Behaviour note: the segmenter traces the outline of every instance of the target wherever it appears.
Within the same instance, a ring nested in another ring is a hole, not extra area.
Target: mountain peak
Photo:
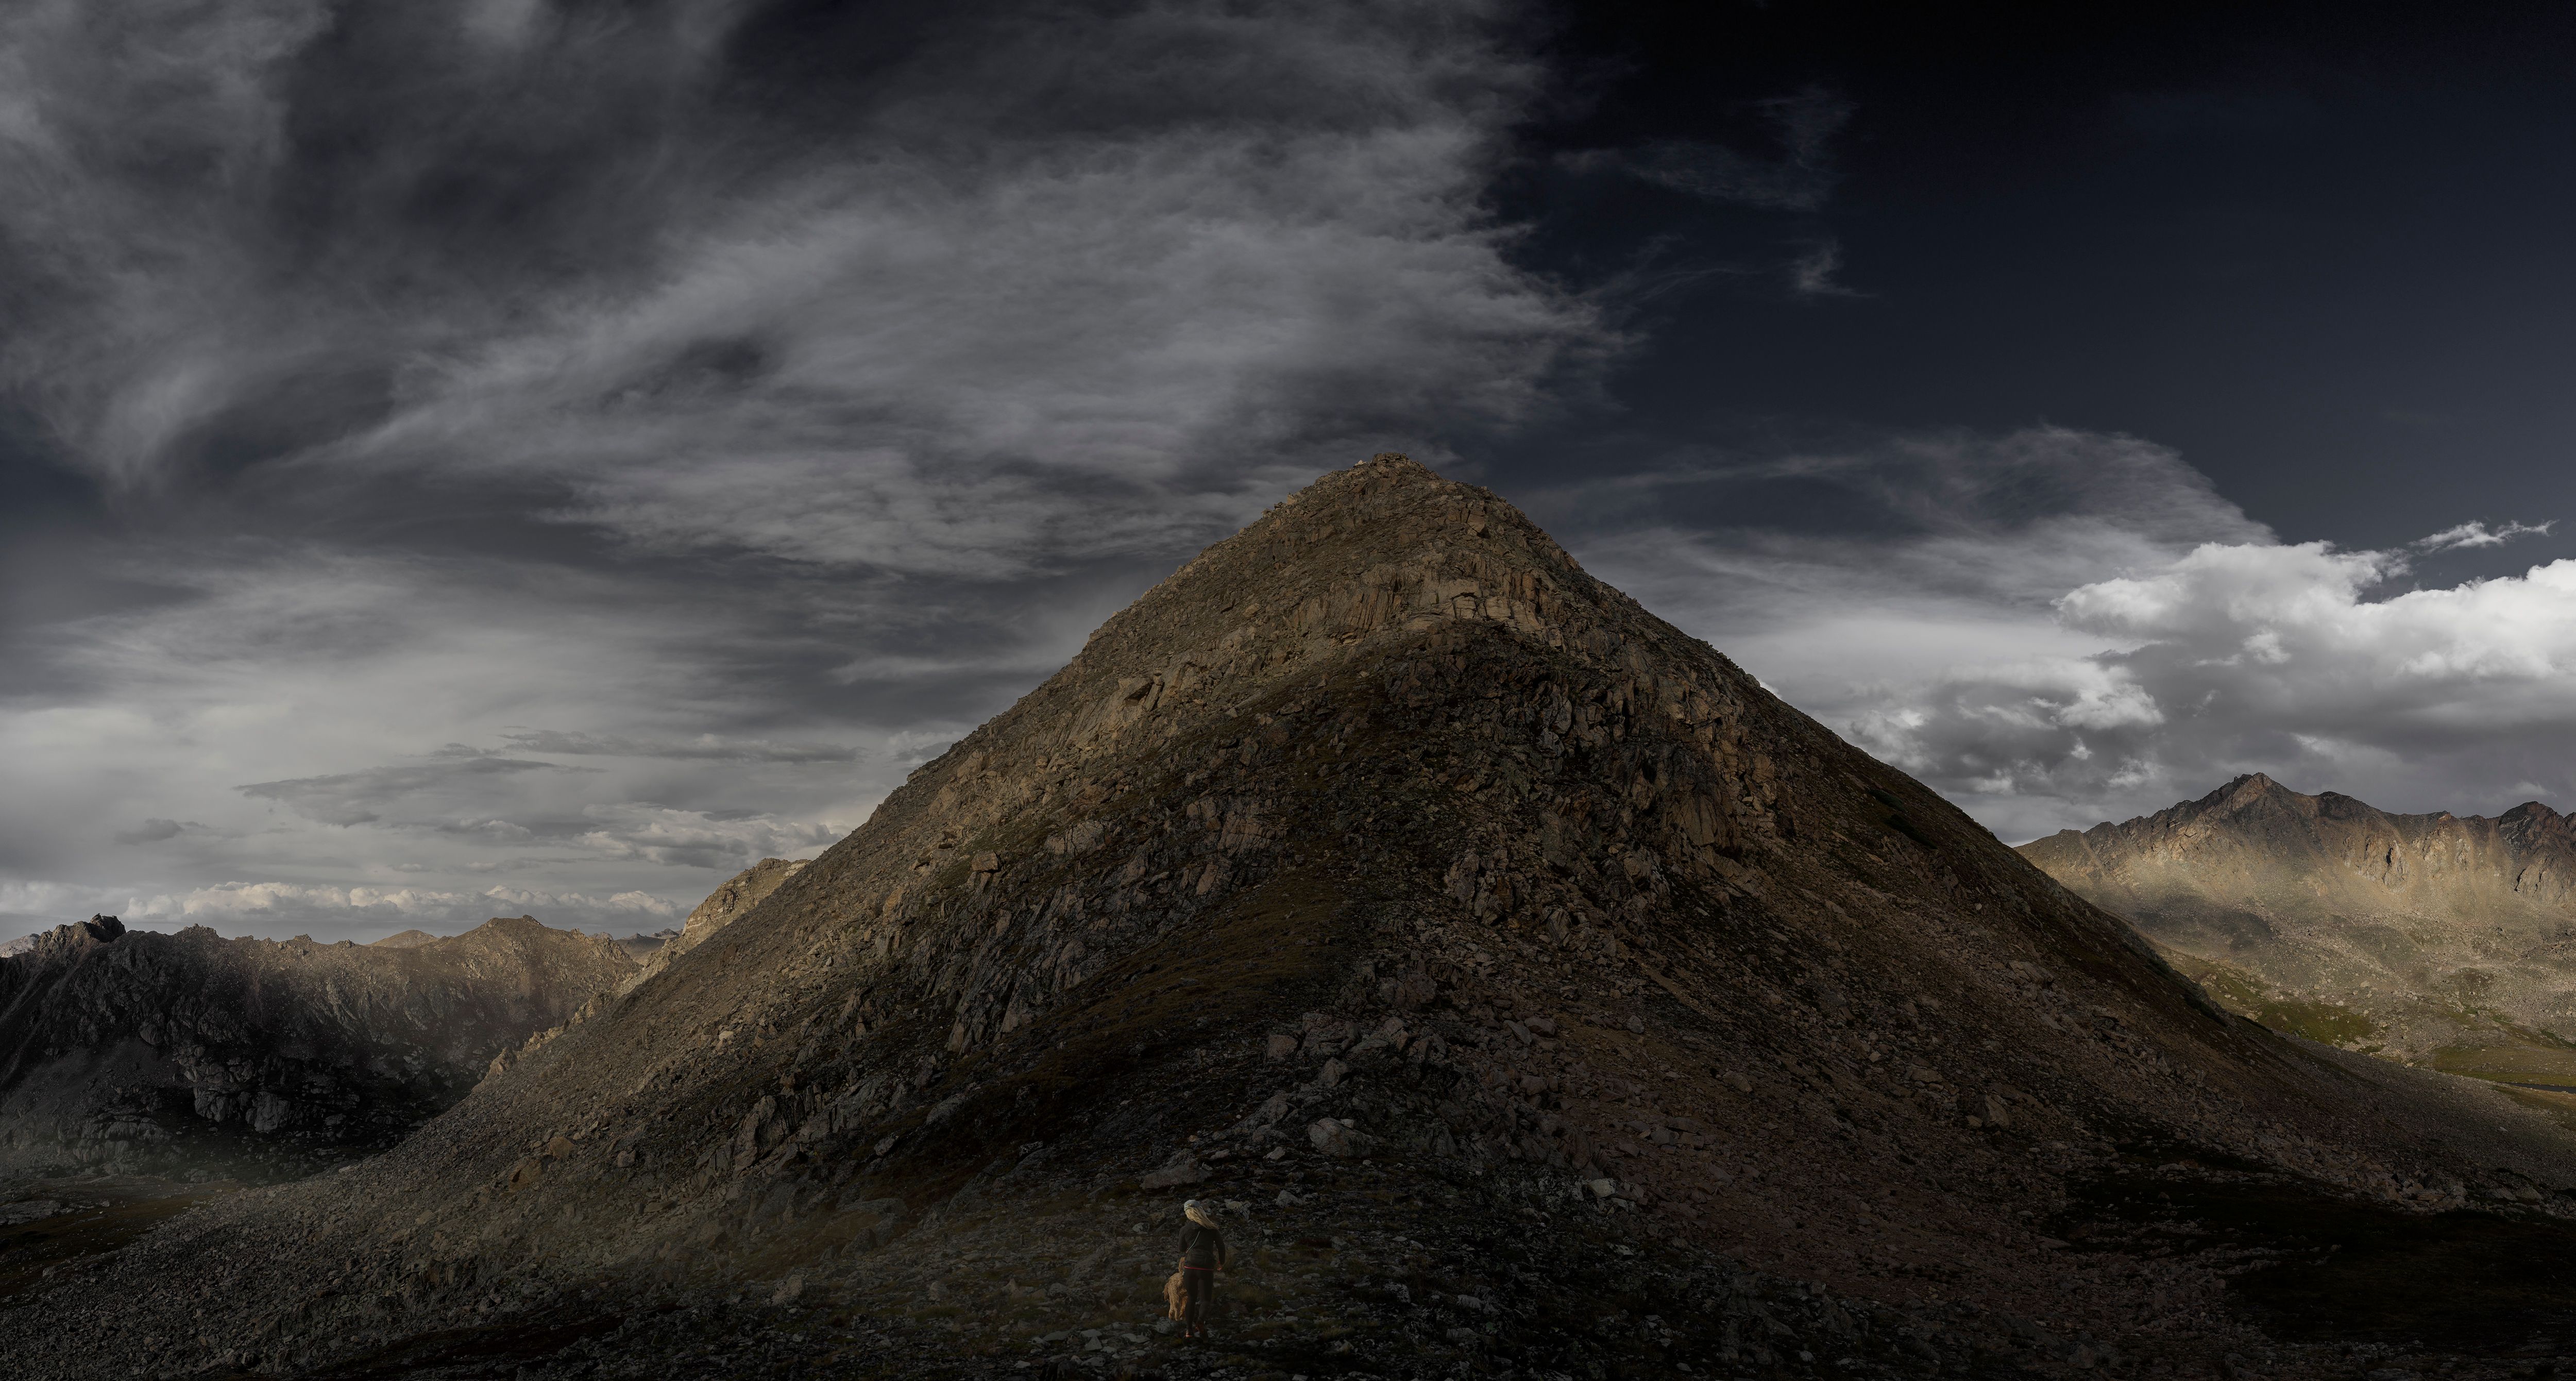
[[[1257,628],[1284,621],[1299,633],[1326,627],[1376,629],[1398,613],[1408,619],[1511,618],[1516,597],[1526,620],[1543,587],[1550,596],[1616,594],[1586,577],[1568,554],[1513,506],[1484,489],[1448,480],[1399,453],[1382,453],[1365,463],[1327,474],[1273,506],[1247,528],[1211,546],[1101,626],[1066,673],[1076,674],[1164,625],[1217,618]],[[1399,589],[1408,597],[1400,610],[1388,602]],[[1168,635],[1187,636],[1192,629],[1166,628]]]
[[[2267,798],[2304,798],[2302,794],[2282,785],[2263,772],[2240,774],[2208,799],[2223,799],[2232,805]]]
[[[1351,1244],[1341,1259],[1450,1261],[1464,1275],[1443,1293],[1514,1321],[1511,1347],[1562,1371],[1600,1359],[1606,1310],[1670,1321],[1625,1370],[1736,1347],[1720,1296],[1756,1281],[1771,1346],[1856,1356],[1850,1321],[1914,1307],[1910,1274],[1993,1300],[2115,1335],[2155,1307],[2143,1276],[2071,1276],[2037,1239],[1991,1229],[2059,1213],[2105,1130],[2355,1186],[2436,1183],[2441,1149],[2400,1091],[2366,1107],[2352,1082],[2222,1015],[2123,925],[2051,884],[1945,801],[1774,698],[1722,657],[1589,576],[1510,504],[1395,456],[1322,477],[1109,618],[1069,665],[911,775],[856,831],[804,866],[745,875],[775,888],[515,1060],[392,1154],[224,1213],[219,1228],[129,1251],[131,1277],[175,1284],[122,1303],[117,1340],[47,1334],[26,1344],[60,1351],[193,1328],[194,1277],[224,1271],[238,1302],[278,1300],[300,1350],[476,1317],[494,1279],[638,1315],[701,1272],[706,1289],[881,1325],[878,1356],[914,1375],[1157,1300],[1164,1268],[1115,1248],[1192,1197],[1260,1215],[1262,1241]],[[1281,1307],[1355,1319],[1354,1356],[1416,1356],[1410,1316],[1348,1312],[1348,1270],[1296,1246],[1266,1281]],[[943,1290],[973,1306],[910,1332]],[[1947,1307],[1873,1337],[1952,1327]],[[1007,1260],[1015,1290],[957,1266]],[[1616,1304],[1561,1283],[1618,1279]]]

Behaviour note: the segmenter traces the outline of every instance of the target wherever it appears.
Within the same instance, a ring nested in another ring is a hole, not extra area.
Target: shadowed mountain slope
[[[2062,833],[2021,846],[2021,853],[2078,894],[2131,921],[2145,934],[2174,951],[2221,998],[2270,1024],[2354,1048],[2497,1078],[2576,1085],[2576,822],[2535,801],[2493,817],[2391,814],[2339,793],[2301,794],[2257,774],[2151,816]]]
[[[613,945],[525,918],[493,920],[464,935],[368,946],[222,937],[202,926],[170,934],[127,930],[113,917],[46,932],[29,951],[0,961],[0,1168],[19,1171],[71,1162],[123,1170],[198,1167],[239,1174],[311,1164],[311,1157],[382,1148],[464,1096],[498,1053],[567,1018],[634,967]]]
[[[2350,1361],[2265,1334],[2230,1288],[2242,1251],[2063,1249],[2099,1186],[2159,1173],[2169,1193],[2217,1183],[2314,1212],[2410,1222],[2475,1201],[2567,1209],[2565,1136],[2491,1089],[2296,1043],[2217,1010],[2122,924],[2053,883],[1937,797],[1770,696],[1730,663],[1593,578],[1508,504],[1391,456],[1330,476],[1200,556],[1101,627],[1068,667],[914,775],[858,830],[656,975],[527,1053],[401,1147],[350,1172],[202,1209],[122,1250],[112,1320],[79,1274],[0,1322],[0,1341],[31,1377],[235,1365],[274,1375],[442,1375],[536,1357],[603,1375],[746,1374],[1502,1374],[1957,1374],[2150,1358],[2199,1368],[2239,1351],[2284,1377]],[[1221,1202],[1238,1251],[1215,1346],[1179,1351],[1152,1332],[1182,1194]]]

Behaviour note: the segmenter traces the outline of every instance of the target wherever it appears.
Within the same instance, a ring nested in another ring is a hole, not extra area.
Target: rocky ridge
[[[913,775],[859,830],[649,978],[524,1053],[406,1143],[348,1173],[233,1198],[184,1215],[0,1314],[0,1343],[30,1377],[253,1368],[263,1375],[479,1375],[507,1363],[594,1377],[740,1373],[896,1376],[1967,1375],[2095,1369],[2338,1377],[2402,1344],[2279,1330],[2236,1293],[2250,1250],[2172,1216],[2215,1195],[2267,1195],[2324,1222],[2508,1221],[2538,1233],[2576,1209],[2567,1135],[2488,1088],[2296,1043],[2219,1010],[2123,924],[2054,884],[1936,796],[1771,697],[1733,665],[1591,577],[1509,504],[1391,456],[1330,476],[1205,553],[1104,625],[1069,667]],[[1241,1251],[1215,1345],[1179,1349],[1154,1321],[1182,1195],[1224,1202]],[[95,1308],[105,1278],[137,1285]]]
[[[676,935],[645,953],[636,954],[641,967],[627,982],[628,987],[639,985],[752,909],[812,861],[763,858],[720,885],[690,913]]]
[[[2151,816],[2056,835],[2021,846],[2022,854],[2081,896],[2127,919],[2232,1006],[2284,1030],[2398,1059],[2509,1080],[2576,1085],[2576,821],[2534,801],[2494,817],[2392,814],[2338,793],[2299,794],[2258,773]]]
[[[19,1172],[67,1164],[252,1173],[385,1147],[467,1093],[497,1051],[520,1044],[531,1029],[559,1023],[634,967],[606,941],[544,927],[531,918],[495,919],[462,936],[388,946],[224,938],[199,925],[171,934],[129,930],[111,916],[41,934],[29,951],[0,961],[0,1168]]]

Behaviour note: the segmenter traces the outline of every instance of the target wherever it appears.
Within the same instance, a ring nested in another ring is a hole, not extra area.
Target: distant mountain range
[[[2064,832],[2021,846],[2022,854],[2083,898],[2126,918],[2223,1003],[2278,1029],[2399,1060],[2514,1083],[2576,1088],[2576,821],[2536,801],[2491,817],[2390,813],[2338,793],[2297,793],[2262,775],[2249,775],[2199,799],[2120,824]]]
[[[38,1169],[65,1163],[128,1169],[153,1166],[282,1173],[323,1158],[387,1146],[470,1090],[500,1054],[568,1018],[637,968],[616,943],[520,918],[495,919],[461,936],[440,938],[413,931],[369,946],[223,937],[200,925],[172,934],[130,930],[105,916],[46,932],[0,964],[0,1170]]]

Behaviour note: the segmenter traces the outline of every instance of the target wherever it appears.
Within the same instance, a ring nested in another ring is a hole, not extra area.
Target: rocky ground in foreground
[[[1484,1376],[2517,1375],[2554,1356],[2567,1325],[2576,1164],[2564,1129],[2491,1088],[2288,1039],[2218,1009],[2125,926],[2051,882],[1935,796],[1771,698],[1732,665],[1593,580],[1508,505],[1393,458],[1335,475],[1197,560],[1104,627],[1069,668],[918,773],[859,830],[637,987],[581,1011],[403,1144],[341,1174],[219,1198],[0,1301],[0,1346],[25,1376]],[[1243,1255],[1216,1340],[1185,1345],[1154,1329],[1181,1199],[1222,1200]]]
[[[1158,1296],[1177,1197],[1114,1186],[1014,1202],[1006,1213],[916,1224],[897,1204],[862,1200],[881,1232],[934,1232],[939,1244],[882,1273],[848,1273],[830,1262],[775,1278],[687,1279],[644,1293],[622,1284],[491,1280],[445,1324],[374,1341],[300,1337],[290,1320],[248,1367],[144,1368],[144,1375],[377,1377],[980,1376],[1247,1378],[1406,1376],[2009,1376],[2090,1374],[2329,1378],[2549,1376],[2576,1338],[2531,1305],[2558,1285],[2575,1233],[2536,1213],[2429,1217],[2346,1203],[2339,1238],[2366,1248],[2361,1260],[2322,1264],[2314,1192],[2286,1175],[2227,1174],[2071,1147],[2049,1148],[2050,1169],[2093,1191],[2039,1225],[2076,1238],[2056,1250],[2065,1285],[2147,1270],[2172,1291],[2177,1307],[2126,1324],[2079,1309],[2035,1315],[1924,1288],[1906,1305],[1785,1277],[1658,1230],[1650,1211],[1536,1174],[1425,1190],[1400,1172],[1294,1152],[1191,1188],[1222,1201],[1239,1257],[1222,1290],[1215,1339],[1184,1342],[1161,1317]],[[48,1326],[114,1328],[125,1318],[115,1268],[61,1272]],[[2341,1316],[2279,1337],[2245,1315],[2308,1303],[2328,1299]],[[2473,1279],[2429,1292],[2419,1274],[2471,1254]],[[2236,1196],[2223,1228],[2190,1211],[2212,1194]],[[2108,1195],[2121,1190],[2166,1212],[2126,1212]],[[2250,1300],[2227,1281],[2271,1274]],[[99,1375],[81,1365],[25,1375]],[[146,1347],[186,1343],[147,1334]]]

